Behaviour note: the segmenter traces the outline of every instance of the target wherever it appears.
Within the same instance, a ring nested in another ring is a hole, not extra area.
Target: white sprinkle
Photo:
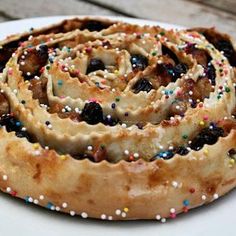
[[[136,158],[140,157],[139,156],[139,154],[137,153],[135,153],[132,155]]]
[[[129,151],[127,150],[125,150],[124,153],[125,155],[129,155]]]
[[[37,205],[39,203],[38,199],[34,199],[33,203]]]
[[[92,151],[93,149],[93,147],[91,145],[87,147],[88,152],[89,151]]]
[[[22,65],[25,65],[25,63],[26,62],[22,61],[21,60],[20,65],[24,66]]]
[[[16,88],[15,90],[14,88],[13,93],[17,94],[17,92],[18,92]]]
[[[176,188],[178,187],[178,182],[174,181],[172,181],[172,186]]]
[[[29,72],[26,73],[28,77],[29,76],[32,74]]]
[[[85,212],[82,212],[81,215],[82,218],[87,218],[88,216],[89,215]]]
[[[67,208],[68,205],[65,201],[62,205],[63,208]]]
[[[3,177],[2,177],[4,181],[7,181],[8,177],[7,175],[3,175]]]
[[[11,192],[11,188],[9,187],[7,187],[6,190],[8,193]]]
[[[50,129],[52,129],[52,125],[50,124],[46,126]]]
[[[157,62],[158,64],[162,64],[162,60],[158,60]]]
[[[179,110],[180,108],[180,106],[178,105],[176,105],[176,109]]]
[[[55,209],[57,210],[55,211],[60,211],[60,207],[58,206],[57,205]]]
[[[29,200],[27,201],[32,203],[33,202],[33,198],[31,197],[30,197],[27,199]]]
[[[35,150],[34,153],[34,155],[40,155],[40,150]]]
[[[161,221],[163,223],[167,222],[166,221],[166,218],[162,218]]]
[[[110,119],[111,119],[111,115],[107,115],[107,118]]]
[[[75,211],[70,211],[70,215],[73,216],[75,215]]]
[[[219,196],[216,192],[213,196],[214,199],[218,199],[219,197]]]
[[[40,200],[44,200],[44,195],[40,195],[39,198]]]
[[[160,215],[156,215],[156,220],[161,220],[161,216]]]
[[[51,209],[53,212],[55,210],[55,206],[51,206],[50,210]]]
[[[193,91],[189,91],[189,95],[193,95]]]
[[[160,147],[158,148],[163,149],[163,146],[161,145],[158,146]]]
[[[112,220],[114,218],[112,216],[108,216],[108,220]]]
[[[46,149],[44,150],[49,150],[49,147],[47,146],[43,147]]]
[[[121,127],[122,125],[122,128],[127,128],[127,125],[124,123],[122,123]]]
[[[106,219],[106,215],[104,214],[102,214],[101,217],[101,219],[105,220]]]
[[[121,214],[121,210],[119,209],[118,208],[115,212],[116,215],[120,215]]]
[[[170,211],[170,213],[175,213],[175,211],[176,213],[175,208],[171,208]]]
[[[25,131],[27,130],[26,127],[21,127],[23,128],[20,130]]]
[[[202,195],[202,200],[206,200],[206,196],[204,195]]]
[[[121,215],[124,219],[126,217],[126,213],[124,212],[122,212]]]

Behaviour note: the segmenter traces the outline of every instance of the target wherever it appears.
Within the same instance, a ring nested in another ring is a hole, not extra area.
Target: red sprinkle
[[[170,216],[170,218],[174,219],[175,217],[176,219],[176,213],[171,213]]]
[[[194,192],[195,194],[195,188],[190,188],[189,192],[193,194]]]
[[[188,212],[188,208],[186,207],[187,206],[183,207],[183,212],[186,213]]]

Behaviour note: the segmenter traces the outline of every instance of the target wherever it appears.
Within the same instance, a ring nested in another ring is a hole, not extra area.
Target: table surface
[[[215,26],[220,31],[231,34],[236,39],[236,0],[138,0],[74,0],[20,0],[1,0],[0,7],[0,22],[25,18],[42,16],[65,15],[115,15],[156,20],[169,23],[191,27],[202,26],[211,27]]]

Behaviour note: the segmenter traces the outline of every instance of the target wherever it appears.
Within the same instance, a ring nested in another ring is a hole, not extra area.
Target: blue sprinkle
[[[21,122],[19,121],[17,121],[16,124],[16,126],[19,126],[17,127],[21,126]]]
[[[48,202],[46,206],[46,208],[51,209],[54,205],[50,202]]]
[[[58,80],[57,84],[59,85],[57,86],[62,86],[63,85],[63,81],[62,80]]]
[[[189,204],[189,200],[184,200],[183,203],[184,206],[189,206],[190,202]]]

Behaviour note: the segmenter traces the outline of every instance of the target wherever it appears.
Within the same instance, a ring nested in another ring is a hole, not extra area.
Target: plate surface
[[[224,234],[228,236],[235,235],[235,227],[236,219],[234,215],[236,211],[236,189],[222,198],[207,206],[192,210],[187,214],[181,214],[174,220],[170,220],[163,224],[156,221],[142,221],[116,222],[86,219],[75,217],[54,212],[32,205],[27,205],[24,201],[13,198],[0,192],[0,235],[16,235],[21,232],[25,236],[29,235],[40,236],[53,235],[62,236],[66,235],[70,236],[79,235],[85,236],[90,235],[96,236],[113,235],[117,236],[122,235],[122,236],[132,234],[136,236],[140,236],[146,234],[150,236],[153,235],[157,236],[161,235],[176,235],[207,236],[212,235],[216,236]],[[48,17],[28,19],[3,23],[0,24],[0,40],[10,34],[21,32],[28,30],[32,27],[41,27],[70,17],[62,16]],[[120,17],[109,17],[109,18],[142,25],[146,24],[153,25],[160,25],[167,28],[183,28],[175,25],[158,22]]]

